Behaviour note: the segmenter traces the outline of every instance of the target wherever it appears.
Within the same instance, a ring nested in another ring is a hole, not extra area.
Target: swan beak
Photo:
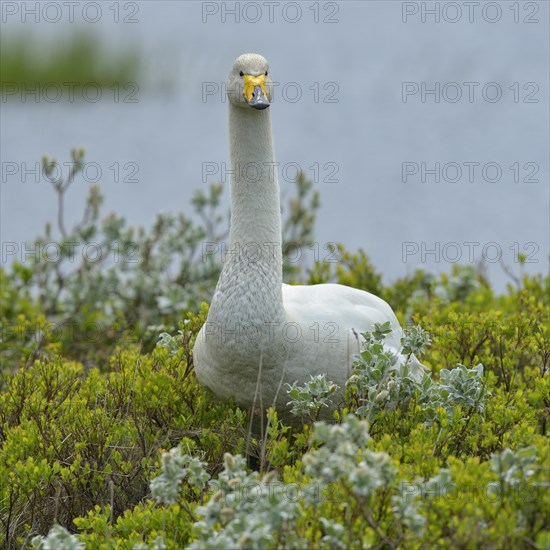
[[[262,110],[270,106],[270,103],[267,94],[265,84],[265,75],[253,76],[254,75],[244,74],[244,96],[248,104],[255,109]]]

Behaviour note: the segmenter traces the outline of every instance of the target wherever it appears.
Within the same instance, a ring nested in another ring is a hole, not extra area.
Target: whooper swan
[[[229,110],[230,149],[232,169],[230,245],[211,304],[206,322],[198,334],[194,348],[194,366],[199,383],[208,387],[221,399],[233,398],[243,407],[255,406],[265,408],[274,404],[287,417],[287,398],[285,383],[308,382],[310,375],[326,373],[327,379],[337,384],[341,393],[351,373],[353,360],[362,346],[357,334],[373,329],[374,323],[390,322],[394,331],[386,338],[386,344],[397,354],[400,349],[401,328],[390,306],[383,300],[367,292],[338,284],[322,284],[310,286],[282,284],[282,246],[279,187],[276,172],[270,113],[273,85],[267,61],[259,54],[244,54],[236,59],[229,75],[227,87]],[[416,370],[424,368],[414,359]]]

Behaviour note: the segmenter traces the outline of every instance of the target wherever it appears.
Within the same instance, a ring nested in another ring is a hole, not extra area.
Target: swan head
[[[273,83],[269,72],[269,68],[267,60],[259,54],[250,53],[239,56],[234,63],[228,78],[227,89],[227,94],[230,102],[238,106],[246,108],[253,108],[257,110],[263,110],[270,106],[273,90]]]

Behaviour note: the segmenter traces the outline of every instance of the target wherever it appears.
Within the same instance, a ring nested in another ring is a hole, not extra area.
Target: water
[[[326,242],[343,242],[350,251],[363,247],[388,283],[420,266],[435,272],[449,271],[453,262],[475,263],[487,256],[490,280],[500,290],[509,280],[497,262],[499,257],[517,273],[516,251],[528,254],[527,272],[547,272],[549,251],[548,3],[532,2],[530,11],[509,2],[493,3],[501,8],[500,21],[489,22],[499,11],[475,12],[470,24],[465,3],[458,2],[464,14],[455,24],[444,21],[457,17],[448,3],[440,2],[441,23],[421,22],[420,10],[436,3],[366,2],[301,2],[302,15],[294,24],[284,20],[297,17],[292,3],[281,2],[270,24],[268,8],[264,3],[225,3],[227,9],[239,5],[242,19],[238,24],[229,12],[222,22],[221,2],[139,2],[136,23],[112,23],[113,12],[105,7],[98,23],[86,23],[76,12],[74,24],[65,16],[57,23],[20,21],[20,15],[7,18],[4,33],[25,29],[48,39],[81,28],[99,32],[108,51],[128,42],[139,48],[146,63],[134,104],[122,101],[133,90],[120,90],[119,100],[107,89],[99,101],[34,102],[32,98],[1,103],[2,165],[32,168],[43,154],[68,162],[70,147],[84,147],[90,164],[87,181],[77,180],[67,195],[68,220],[79,218],[89,182],[95,180],[97,166],[106,200],[104,211],[122,213],[131,224],[148,226],[158,211],[188,210],[193,191],[221,178],[220,171],[204,179],[204,167],[228,162],[227,107],[222,92],[204,97],[204,90],[221,86],[235,57],[246,51],[257,51],[269,59],[274,80],[280,82],[271,108],[283,200],[291,194],[294,166],[298,165],[314,178],[322,200],[316,231],[321,260]],[[2,243],[22,243],[39,235],[46,221],[55,219],[56,199],[48,181],[4,174],[2,180]],[[419,93],[424,82],[429,91],[439,82],[440,95]],[[314,22],[317,9],[320,17],[338,20],[334,23]],[[403,24],[403,9],[412,11],[420,9]],[[403,82],[412,92],[403,100]],[[431,172],[439,164],[439,183]],[[538,19],[539,23],[522,23],[523,19]],[[422,183],[422,162],[427,172]]]

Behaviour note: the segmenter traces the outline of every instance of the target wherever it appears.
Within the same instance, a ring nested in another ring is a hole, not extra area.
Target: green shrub
[[[14,262],[8,274],[0,268],[2,287],[2,341],[0,345],[4,367],[18,368],[31,355],[38,356],[46,344],[57,343],[63,355],[103,369],[117,345],[140,343],[142,351],[152,351],[160,332],[173,330],[187,311],[198,312],[202,302],[211,298],[221,269],[220,250],[227,237],[228,217],[220,214],[222,184],[212,184],[207,191],[197,190],[192,199],[194,214],[159,214],[150,230],[128,226],[124,218],[113,213],[101,219],[100,214],[103,201],[99,185],[91,185],[82,217],[71,228],[65,219],[63,205],[66,195],[84,166],[84,150],[71,151],[71,174],[65,179],[55,179],[57,161],[43,157],[43,171],[50,178],[60,206],[56,227],[48,222],[42,235],[30,245],[28,249],[40,251],[33,259],[23,258],[22,262]],[[299,173],[296,183],[296,196],[289,199],[288,214],[284,220],[286,246],[307,247],[311,241],[312,224],[318,207],[318,197],[309,180]],[[301,263],[287,263],[285,272],[288,276],[301,273]],[[99,251],[98,257],[89,257],[83,252],[88,245]],[[56,245],[54,255],[47,254],[49,244]]]
[[[549,548],[550,538],[550,448],[548,443],[550,400],[549,278],[521,276],[502,295],[496,295],[482,275],[469,267],[455,266],[450,274],[435,276],[419,271],[386,287],[365,254],[351,255],[340,246],[341,265],[317,264],[308,273],[301,265],[286,266],[286,274],[297,280],[338,281],[375,291],[390,301],[405,328],[403,365],[395,368],[383,345],[386,330],[383,325],[366,337],[366,344],[332,425],[315,422],[332,396],[333,384],[324,377],[290,388],[289,399],[305,423],[301,428],[285,425],[272,409],[266,412],[263,434],[249,434],[249,415],[231,403],[220,403],[196,382],[192,362],[192,346],[208,310],[202,299],[210,295],[220,267],[196,261],[197,246],[205,238],[224,239],[223,221],[218,215],[221,187],[194,196],[195,212],[214,222],[200,225],[183,215],[159,217],[151,231],[133,230],[117,215],[99,220],[100,194],[92,189],[83,221],[57,238],[63,252],[58,263],[16,264],[0,273],[2,308],[0,403],[0,545],[7,547],[125,549],[203,547],[208,546],[326,548],[370,547],[385,548]],[[138,242],[140,266],[82,262],[74,272],[65,270],[69,253],[63,241],[94,239],[106,246]],[[303,179],[286,228],[291,238],[305,246],[312,240],[312,218],[302,215],[319,204],[311,186]],[[409,353],[420,354],[431,372],[418,381],[406,370]],[[70,329],[91,324],[100,328],[92,340]],[[56,193],[66,192],[66,182],[57,182]],[[165,268],[174,262],[177,267],[170,275]],[[55,238],[48,228],[42,241]],[[243,456],[258,468],[251,472]],[[76,167],[83,156],[75,151]]]
[[[244,414],[227,404],[213,403],[206,390],[199,386],[185,359],[186,352],[183,348],[171,357],[166,349],[159,347],[147,355],[142,355],[137,348],[117,351],[112,357],[108,374],[94,368],[86,371],[81,364],[65,361],[54,353],[13,375],[0,397],[0,416],[2,451],[0,458],[0,479],[5,490],[1,506],[4,531],[9,541],[20,541],[30,535],[44,532],[55,521],[73,530],[72,520],[99,506],[109,506],[109,519],[116,518],[141,501],[148,494],[148,481],[158,466],[158,450],[172,446],[185,439],[191,448],[204,448],[204,458],[216,465],[227,450],[244,449]],[[204,317],[191,319],[195,331]]]

